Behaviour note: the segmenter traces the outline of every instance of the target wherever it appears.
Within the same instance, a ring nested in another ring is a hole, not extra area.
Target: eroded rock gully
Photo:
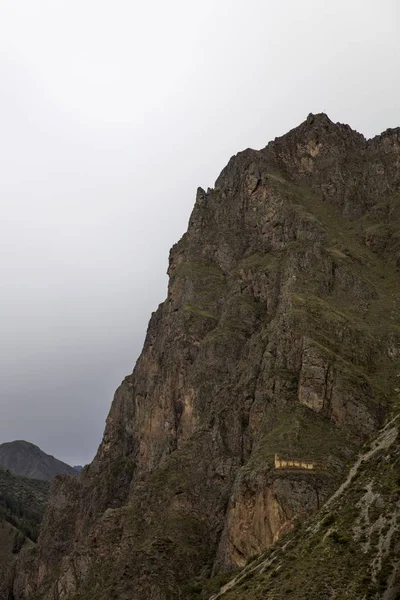
[[[337,489],[347,464],[362,443],[384,423],[399,367],[400,331],[396,307],[400,297],[396,220],[399,209],[400,131],[392,129],[369,141],[348,126],[332,123],[326,115],[311,115],[300,126],[259,151],[247,150],[232,158],[212,189],[198,191],[188,230],[170,252],[168,297],[151,316],[144,347],[133,371],[118,388],[107,420],[104,436],[94,460],[78,478],[56,477],[37,549],[20,560],[12,591],[15,600],[70,600],[74,599],[163,600],[188,597],[188,586],[221,571],[235,569],[276,541],[298,521],[319,507]],[[274,469],[274,455],[312,460],[318,467],[312,472]]]

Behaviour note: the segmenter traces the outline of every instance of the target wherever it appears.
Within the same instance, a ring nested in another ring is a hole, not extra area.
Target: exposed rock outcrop
[[[14,583],[14,598],[49,600],[95,599],[166,600],[189,597],[193,586],[215,574],[243,566],[250,557],[263,551],[308,514],[319,508],[337,487],[348,463],[362,444],[384,424],[399,372],[400,333],[399,324],[400,281],[396,268],[400,255],[396,218],[400,204],[400,130],[391,130],[369,141],[346,125],[333,124],[326,115],[310,115],[303,124],[260,151],[246,150],[233,157],[216,182],[214,189],[198,190],[187,233],[170,251],[168,298],[151,317],[144,347],[135,367],[116,392],[96,459],[76,478],[56,478],[35,557],[22,560]],[[320,466],[315,471],[274,469],[274,454],[306,458]]]

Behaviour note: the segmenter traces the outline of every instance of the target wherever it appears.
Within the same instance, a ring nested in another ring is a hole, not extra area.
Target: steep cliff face
[[[320,507],[338,486],[347,465],[362,444],[381,427],[392,408],[400,367],[400,333],[399,324],[400,278],[395,268],[400,256],[398,217],[400,202],[400,130],[391,130],[368,142],[347,126],[332,123],[325,115],[310,115],[305,123],[260,151],[246,150],[232,158],[211,190],[199,189],[187,232],[170,253],[168,298],[151,317],[144,348],[134,370],[117,389],[96,459],[77,478],[56,477],[36,554],[21,561],[14,584],[14,598],[50,600],[116,599],[165,600],[187,597],[210,576],[242,567],[251,556],[261,553],[299,521]],[[303,459],[315,465],[313,469],[274,469],[275,454],[288,459]]]

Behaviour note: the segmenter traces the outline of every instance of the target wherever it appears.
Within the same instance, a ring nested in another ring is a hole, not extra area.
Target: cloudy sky
[[[141,348],[150,313],[165,298],[168,249],[185,231],[197,186],[210,187],[232,154],[247,147],[259,148],[304,120],[309,112],[327,112],[332,120],[348,123],[368,137],[400,124],[400,6],[398,0],[168,0],[0,0],[0,290],[0,442],[25,438],[73,465],[90,461],[98,445],[115,388],[132,369]]]

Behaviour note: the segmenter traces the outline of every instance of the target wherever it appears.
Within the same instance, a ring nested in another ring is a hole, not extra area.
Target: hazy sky
[[[211,186],[231,155],[247,147],[259,148],[304,120],[309,112],[327,112],[332,120],[348,123],[369,137],[400,123],[400,5],[398,0],[167,0],[0,0],[0,290],[0,442],[24,438],[72,464],[90,462],[98,445],[115,387],[132,369],[141,348],[150,314],[165,297],[168,250],[185,230],[197,186]]]

